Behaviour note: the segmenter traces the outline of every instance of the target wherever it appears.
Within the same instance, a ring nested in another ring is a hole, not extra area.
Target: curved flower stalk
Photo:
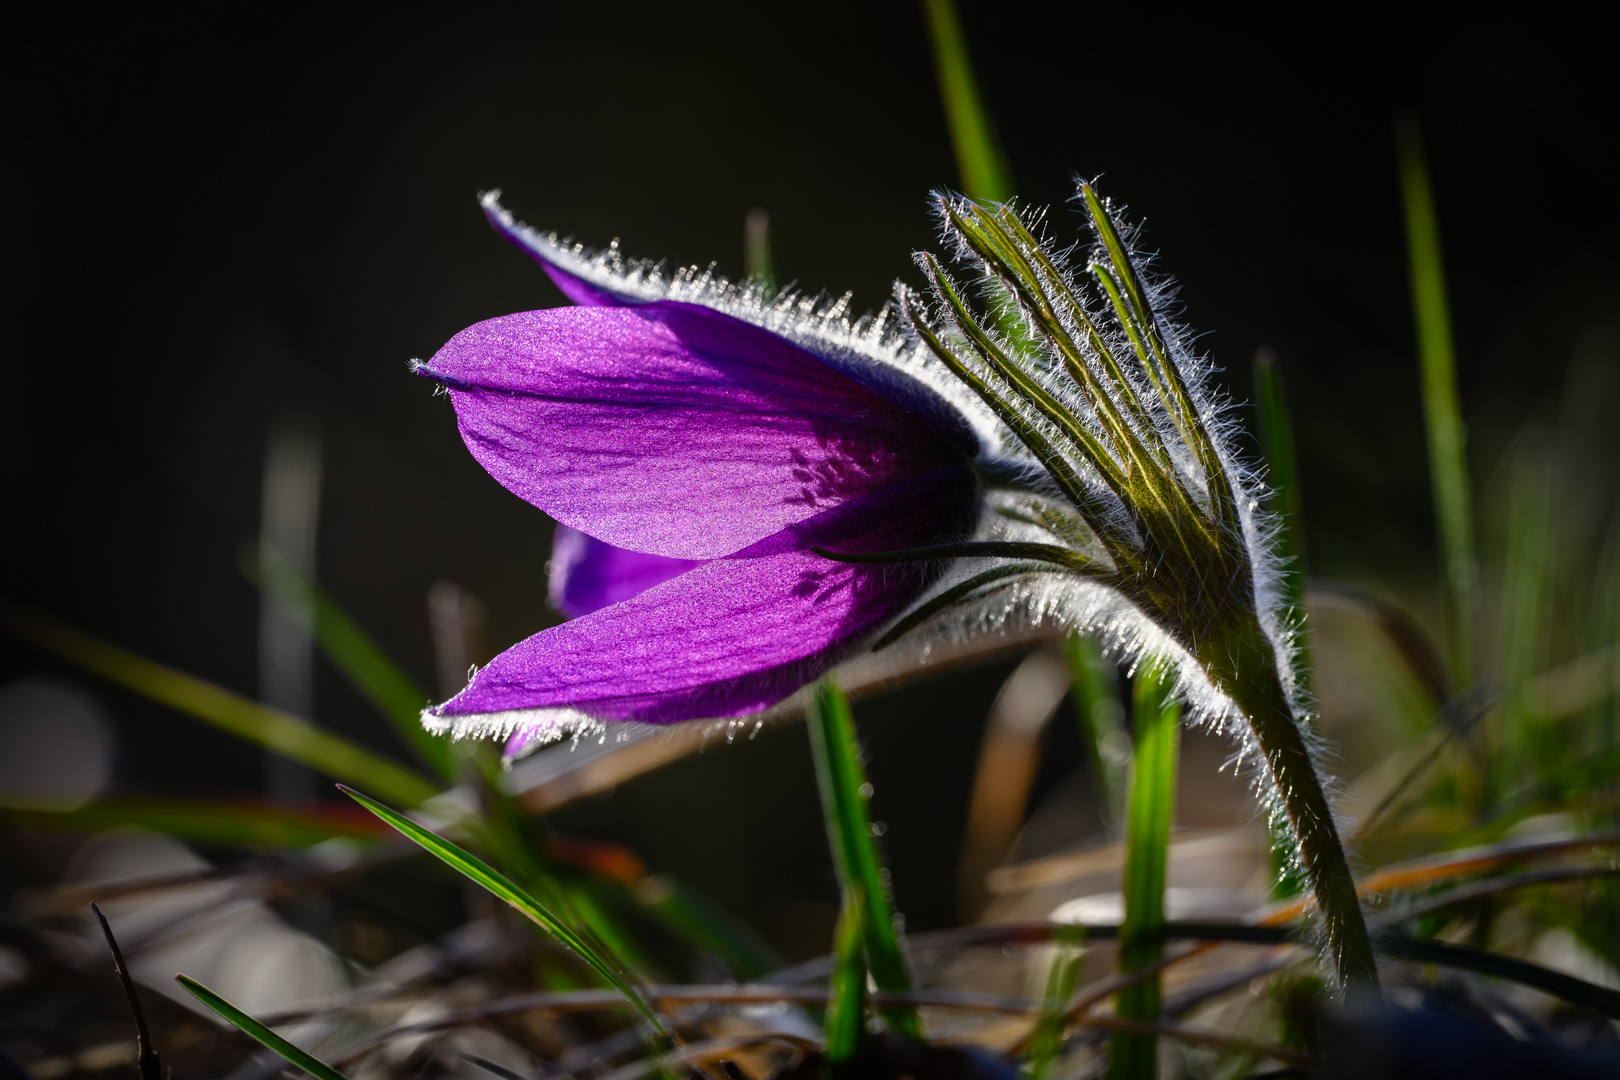
[[[509,737],[508,754],[611,721],[663,722],[748,716],[778,702],[871,640],[941,578],[943,558],[897,565],[859,565],[828,560],[817,549],[872,552],[969,540],[985,505],[974,461],[991,441],[994,419],[934,361],[916,360],[891,311],[851,321],[846,298],[828,303],[787,295],[767,302],[761,289],[690,271],[666,276],[659,267],[573,247],[520,226],[489,196],[484,207],[495,227],[536,259],[577,306],[516,314],[479,323],[457,335],[417,371],[447,388],[469,451],[496,479],[561,523],[552,566],[553,599],[573,620],[522,641],[476,673],[461,693],[423,715],[431,731]]]
[[[931,284],[933,306],[902,289],[901,308],[919,340],[991,409],[1002,424],[1006,454],[1025,463],[1024,477],[989,493],[1001,523],[994,540],[875,554],[828,554],[862,562],[955,556],[990,556],[991,567],[945,591],[921,611],[1024,587],[1029,606],[1104,637],[1126,656],[1167,658],[1179,669],[1179,688],[1195,717],[1225,728],[1228,720],[1261,760],[1260,780],[1273,812],[1287,818],[1317,898],[1332,959],[1346,982],[1375,984],[1376,968],[1352,878],[1294,701],[1291,631],[1283,624],[1259,482],[1242,469],[1226,438],[1231,424],[1205,380],[1207,366],[1191,354],[1187,332],[1162,315],[1168,290],[1149,282],[1123,233],[1090,186],[1081,184],[1080,197],[1097,240],[1086,268],[1094,287],[1088,290],[1010,205],[987,208],[948,195],[937,198],[944,233],[962,259],[980,271],[1003,325],[1016,318],[1018,341],[999,334],[971,310],[959,287],[931,254],[916,259]],[[1044,583],[1031,591],[1029,576],[1039,569]]]

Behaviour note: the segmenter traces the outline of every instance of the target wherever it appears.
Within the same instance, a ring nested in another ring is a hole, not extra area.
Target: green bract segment
[[[1205,383],[1209,366],[1190,351],[1188,332],[1163,314],[1169,290],[1145,274],[1133,238],[1089,184],[1081,184],[1079,198],[1094,235],[1084,283],[1011,203],[986,207],[950,194],[936,197],[945,239],[982,286],[996,319],[981,318],[935,256],[916,256],[930,286],[931,302],[902,288],[899,305],[921,343],[978,396],[1004,426],[1004,453],[1029,465],[1024,477],[1005,467],[986,481],[1002,521],[998,535],[967,545],[863,555],[863,561],[951,556],[1032,561],[1060,593],[1059,614],[1131,657],[1163,659],[1179,670],[1179,690],[1199,717],[1218,724],[1242,717],[1236,730],[1258,753],[1272,810],[1288,821],[1321,910],[1330,952],[1344,980],[1372,984],[1377,973],[1351,877],[1295,701],[1292,635],[1282,614],[1269,518],[1260,510],[1261,487],[1226,443],[1222,403]],[[980,574],[955,587],[952,599],[973,600],[1007,579]],[[944,593],[929,602],[933,612],[949,604]]]

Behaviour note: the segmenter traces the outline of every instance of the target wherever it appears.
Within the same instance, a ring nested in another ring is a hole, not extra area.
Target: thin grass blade
[[[575,953],[625,997],[635,1010],[661,1034],[668,1034],[664,1024],[646,1002],[619,965],[586,940],[559,917],[485,862],[399,813],[359,792],[345,786],[341,789],[373,814],[448,865],[528,917]]]
[[[1496,798],[1506,795],[1541,774],[1551,776],[1560,771],[1561,743],[1567,735],[1547,725],[1523,688],[1546,668],[1547,633],[1553,583],[1550,565],[1553,547],[1552,480],[1550,464],[1539,446],[1523,446],[1513,462],[1506,562],[1504,566],[1501,671],[1504,689],[1500,742],[1491,760],[1497,774],[1489,786]]]
[[[99,923],[114,961],[114,966],[137,1028],[137,1070],[141,1080],[164,1080],[166,1070],[155,1050],[143,1008],[120,947],[107,919],[96,903],[92,902],[90,906]]]
[[[1285,600],[1292,618],[1297,619],[1303,611],[1306,542],[1302,514],[1302,495],[1293,429],[1281,372],[1277,367],[1275,354],[1268,349],[1257,351],[1254,362],[1254,381],[1261,449],[1267,468],[1267,481],[1273,492],[1273,508],[1279,521],[1277,548],[1288,567],[1284,580]],[[1296,679],[1308,670],[1303,646],[1297,654]]]
[[[233,1025],[296,1067],[321,1080],[346,1080],[344,1075],[282,1037],[196,980],[182,974],[176,976],[176,981],[201,1002]]]
[[[1061,1057],[1064,1033],[1068,1023],[1068,1003],[1074,991],[1080,967],[1085,934],[1084,926],[1066,926],[1053,928],[1050,963],[1041,1010],[1030,1037],[1025,1071],[1030,1080],[1048,1080]]]
[[[1477,566],[1471,488],[1465,449],[1465,429],[1458,396],[1455,355],[1436,212],[1419,127],[1413,118],[1397,123],[1396,134],[1401,189],[1405,213],[1412,296],[1417,333],[1432,482],[1447,585],[1447,648],[1454,690],[1473,684],[1477,669]]]
[[[52,619],[10,606],[0,606],[0,624],[12,633],[140,695],[162,703],[321,772],[334,779],[365,786],[405,805],[417,805],[441,793],[439,787],[412,771],[352,741],[320,729],[302,719],[257,703],[209,682],[171,669]]]
[[[421,760],[446,782],[454,781],[457,769],[447,739],[431,735],[421,726],[420,715],[430,698],[339,604],[286,560],[267,550],[258,565],[256,578],[264,589],[286,602],[287,610],[296,612],[313,611],[311,633],[319,647],[362,695],[390,719]],[[313,604],[292,602],[300,597],[313,600]]]
[[[1123,732],[1123,710],[1115,689],[1113,672],[1095,638],[1072,635],[1065,639],[1065,654],[1071,673],[1071,700],[1082,739],[1092,765],[1102,807],[1104,823],[1112,830],[1117,830],[1125,820],[1125,796],[1128,788],[1131,751],[1129,737]]]
[[[845,888],[859,886],[863,899],[860,909],[868,964],[878,990],[904,992],[911,990],[911,980],[895,929],[895,916],[872,831],[868,802],[872,790],[866,779],[847,695],[830,676],[814,685],[806,717],[828,835],[839,877]],[[921,1023],[914,1006],[894,1005],[883,1009],[884,1018],[900,1032],[921,1038]]]
[[[978,86],[967,44],[953,0],[922,0],[930,36],[937,77],[964,190],[972,199],[990,202],[1003,202],[1013,197],[1014,187],[1005,157],[996,141]]]
[[[778,290],[775,272],[768,214],[765,209],[757,207],[749,211],[745,219],[744,240],[744,267],[746,277],[759,285],[767,299],[773,298]]]
[[[846,887],[843,905],[835,932],[835,963],[829,986],[829,1003],[825,1020],[825,1074],[835,1078],[848,1071],[847,1066],[859,1059],[865,1044],[867,995],[866,988],[868,970],[863,943],[865,918],[863,913],[862,890],[858,883]]]
[[[1282,576],[1286,618],[1292,627],[1302,627],[1305,613],[1306,547],[1302,508],[1302,496],[1292,424],[1281,373],[1270,349],[1260,349],[1255,356],[1253,371],[1261,448],[1267,467],[1267,481],[1273,492],[1272,507],[1277,519],[1277,550],[1287,567]],[[1300,894],[1310,885],[1289,855],[1294,841],[1279,819],[1270,823],[1273,877],[1272,894],[1274,900]],[[1293,675],[1298,686],[1309,687],[1308,637],[1300,633],[1295,640]]]
[[[1120,931],[1117,966],[1120,973],[1132,972],[1162,958],[1165,923],[1164,898],[1178,764],[1180,705],[1167,699],[1174,682],[1160,669],[1145,667],[1138,672],[1133,704],[1136,735],[1126,831],[1126,858],[1123,883],[1124,917]],[[1120,1032],[1111,1037],[1109,1076],[1114,1080],[1153,1080],[1157,1075],[1157,1042],[1154,1036]],[[1156,1024],[1161,1008],[1161,980],[1156,974],[1122,991],[1117,997],[1116,1014],[1123,1019]]]

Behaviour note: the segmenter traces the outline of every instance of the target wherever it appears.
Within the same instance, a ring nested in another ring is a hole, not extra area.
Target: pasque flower
[[[659,267],[568,245],[518,226],[491,198],[484,203],[494,225],[536,258],[577,307],[505,316],[466,329],[418,370],[448,386],[468,448],[498,480],[578,533],[561,534],[553,593],[578,618],[519,643],[474,676],[467,689],[423,718],[438,731],[513,733],[515,746],[574,724],[747,715],[775,703],[867,642],[880,647],[932,621],[970,632],[985,621],[1050,620],[1105,638],[1123,659],[1162,658],[1174,668],[1191,716],[1233,732],[1257,761],[1256,780],[1274,814],[1291,829],[1321,909],[1330,952],[1347,980],[1375,980],[1373,955],[1292,681],[1293,634],[1282,618],[1262,489],[1230,444],[1231,421],[1184,329],[1166,315],[1169,289],[1149,276],[1128,232],[1087,184],[1079,192],[1094,235],[1083,282],[1017,209],[936,196],[942,231],[998,312],[982,321],[935,257],[918,255],[933,303],[899,287],[900,333],[889,312],[850,323],[846,298],[829,304],[764,294],[693,270],[666,277]]]
[[[877,552],[969,539],[977,527],[983,497],[972,466],[983,436],[947,381],[912,364],[891,314],[850,322],[843,303],[766,302],[759,290],[690,272],[666,277],[657,268],[568,246],[520,226],[489,196],[485,207],[496,228],[537,258],[576,306],[508,315],[465,329],[416,370],[447,387],[468,449],[497,480],[562,523],[553,568],[555,598],[576,619],[522,641],[476,673],[464,691],[426,715],[429,727],[461,733],[517,734],[515,750],[549,734],[603,721],[663,722],[746,715],[770,706],[831,667],[916,600],[942,573],[942,559],[891,566],[835,562],[815,551]]]

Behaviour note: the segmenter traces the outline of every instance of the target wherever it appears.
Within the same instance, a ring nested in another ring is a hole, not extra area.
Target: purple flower
[[[484,203],[495,227],[534,256],[577,306],[520,313],[482,322],[459,333],[418,371],[447,387],[465,444],[492,477],[560,522],[551,580],[554,600],[573,620],[518,643],[475,674],[464,691],[423,716],[429,728],[458,734],[513,734],[512,751],[577,726],[609,721],[666,722],[747,715],[777,703],[879,633],[941,577],[941,560],[862,565],[831,560],[812,549],[870,554],[968,539],[976,529],[983,499],[972,462],[981,444],[972,409],[894,333],[888,314],[851,323],[839,303],[764,302],[757,290],[688,272],[666,280],[657,269],[567,247],[516,224],[490,197]]]

